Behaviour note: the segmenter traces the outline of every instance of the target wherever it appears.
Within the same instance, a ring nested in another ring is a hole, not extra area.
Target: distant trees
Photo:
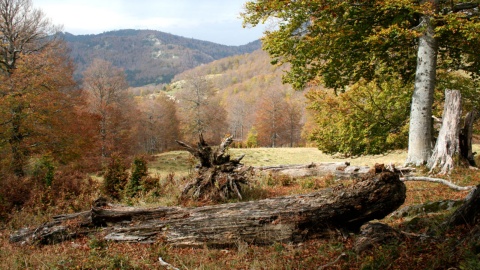
[[[255,121],[254,125],[256,129],[258,144],[262,146],[276,147],[283,146],[298,146],[301,140],[302,119],[303,111],[303,105],[289,93],[277,90],[273,88],[263,93],[263,94],[257,104]]]
[[[171,86],[174,89],[167,89],[179,99],[179,107],[186,106],[181,97],[186,92],[193,92],[187,89],[189,78],[202,77],[211,88],[219,90],[215,97],[220,102],[208,104],[226,111],[226,123],[228,127],[225,132],[232,136],[234,140],[233,146],[264,147],[277,147],[298,146],[304,144],[304,137],[302,131],[305,119],[305,108],[303,92],[293,92],[290,86],[282,84],[281,79],[282,70],[286,67],[272,67],[268,55],[260,49],[252,54],[232,57],[218,60],[210,64],[201,66],[178,75]],[[182,130],[186,130],[182,121]],[[181,112],[182,120],[185,114]],[[196,141],[195,136],[191,140]]]
[[[142,112],[142,119],[141,119],[137,137],[140,145],[141,151],[148,154],[153,154],[165,151],[177,146],[175,140],[180,139],[180,124],[177,115],[177,107],[174,98],[161,93],[159,95],[145,98],[138,103]]]
[[[189,76],[190,77],[184,81],[184,85],[177,95],[179,102],[180,112],[182,124],[182,134],[185,140],[193,142],[198,139],[199,134],[203,134],[206,141],[214,143],[219,143],[226,134],[228,128],[226,123],[227,115],[226,111],[220,103],[220,98],[211,80],[202,75]]]

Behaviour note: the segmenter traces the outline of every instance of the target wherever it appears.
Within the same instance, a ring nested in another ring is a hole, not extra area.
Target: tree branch
[[[473,186],[466,186],[464,187],[456,185],[449,181],[442,179],[438,178],[434,178],[422,176],[408,176],[400,178],[401,181],[422,181],[429,182],[438,183],[446,185],[451,188],[458,191],[463,191],[470,190],[475,187]]]

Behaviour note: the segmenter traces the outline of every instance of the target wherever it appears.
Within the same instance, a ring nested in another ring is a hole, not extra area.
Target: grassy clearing
[[[250,148],[248,149],[230,149],[232,155],[236,156],[242,154],[247,154],[243,160],[246,165],[255,166],[286,165],[284,164],[306,164],[314,162],[340,162],[347,161],[354,165],[362,166],[365,165],[370,166],[376,163],[391,163],[399,165],[406,160],[406,151],[394,151],[385,155],[366,156],[359,158],[346,158],[327,155],[315,148]]]
[[[255,246],[237,242],[237,247],[226,249],[209,249],[175,248],[161,242],[150,245],[108,242],[94,237],[86,237],[50,246],[37,246],[31,247],[12,245],[7,241],[12,230],[26,224],[32,224],[47,221],[47,217],[60,212],[58,204],[50,206],[25,208],[16,213],[11,222],[0,226],[0,269],[167,269],[159,265],[158,257],[181,269],[314,269],[333,261],[343,253],[343,257],[329,269],[403,269],[407,268],[412,269],[479,269],[480,264],[478,244],[459,240],[473,238],[461,228],[448,234],[450,238],[432,244],[428,241],[422,242],[410,240],[398,245],[388,245],[378,246],[362,255],[352,251],[356,236],[352,235],[347,238],[340,236],[332,236],[326,239],[312,239],[300,244],[277,243],[269,246]],[[253,166],[288,164],[306,164],[311,162],[348,161],[355,165],[372,165],[376,163],[392,163],[401,165],[407,156],[405,152],[393,152],[387,155],[375,156],[352,159],[340,159],[325,155],[313,148],[283,148],[279,149],[261,148],[259,149],[231,149],[231,154],[235,156],[245,153],[244,163]],[[195,162],[186,151],[174,151],[159,155],[155,160],[149,163],[150,173],[159,176],[160,188],[159,193],[143,193],[129,202],[135,205],[177,205],[176,198]],[[306,193],[338,184],[331,177],[300,179],[267,175],[252,179],[252,185],[245,190],[245,199],[250,200],[290,194]],[[463,199],[468,192],[455,192],[444,186],[432,183],[408,182],[406,205],[410,205],[446,199]],[[416,218],[404,218],[396,219],[388,217],[381,221],[401,229],[416,233],[423,233],[437,227],[448,212],[437,215],[427,215]],[[459,169],[448,178],[459,185],[475,185],[480,183],[480,172],[466,169]],[[76,204],[80,205],[98,196],[98,192],[92,192],[90,198],[86,195],[78,197],[72,196],[64,200],[63,209],[68,209],[69,205]],[[475,151],[479,151],[479,147],[475,146]]]
[[[344,158],[327,155],[315,148],[234,148],[229,150],[231,155],[235,157],[245,153],[245,158],[241,161],[246,165],[253,166],[268,166],[277,165],[300,164],[308,164],[314,162],[338,162],[349,161],[352,165],[363,166],[371,166],[376,163],[380,163],[402,165],[407,156],[406,151],[393,151],[384,155],[366,156],[355,158]],[[149,166],[151,174],[165,175],[173,172],[178,176],[185,176],[191,172],[196,162],[187,151],[173,151],[157,155],[154,161],[150,162]]]

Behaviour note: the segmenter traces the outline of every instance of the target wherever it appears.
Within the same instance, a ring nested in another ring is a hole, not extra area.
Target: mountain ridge
[[[82,74],[95,58],[99,58],[109,61],[115,66],[125,70],[128,83],[133,87],[151,84],[169,84],[174,76],[186,70],[221,59],[226,57],[250,53],[260,48],[261,44],[260,39],[243,45],[237,46],[222,45],[217,43],[179,36],[155,30],[145,30],[123,29],[96,34],[84,35],[74,35],[67,32],[59,34],[66,42],[71,51],[71,57],[76,65],[75,78],[81,80]]]

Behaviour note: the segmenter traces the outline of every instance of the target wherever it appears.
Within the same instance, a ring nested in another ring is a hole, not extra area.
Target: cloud
[[[64,31],[76,34],[96,34],[111,30],[128,29],[149,29],[162,31],[177,35],[210,41],[228,45],[238,45],[245,44],[261,37],[262,28],[246,29],[242,28],[239,14],[245,0],[175,0],[171,1],[163,0],[144,0],[140,1],[122,0],[112,0],[108,1],[98,0],[36,0],[33,5],[42,9],[54,24],[64,25]]]

